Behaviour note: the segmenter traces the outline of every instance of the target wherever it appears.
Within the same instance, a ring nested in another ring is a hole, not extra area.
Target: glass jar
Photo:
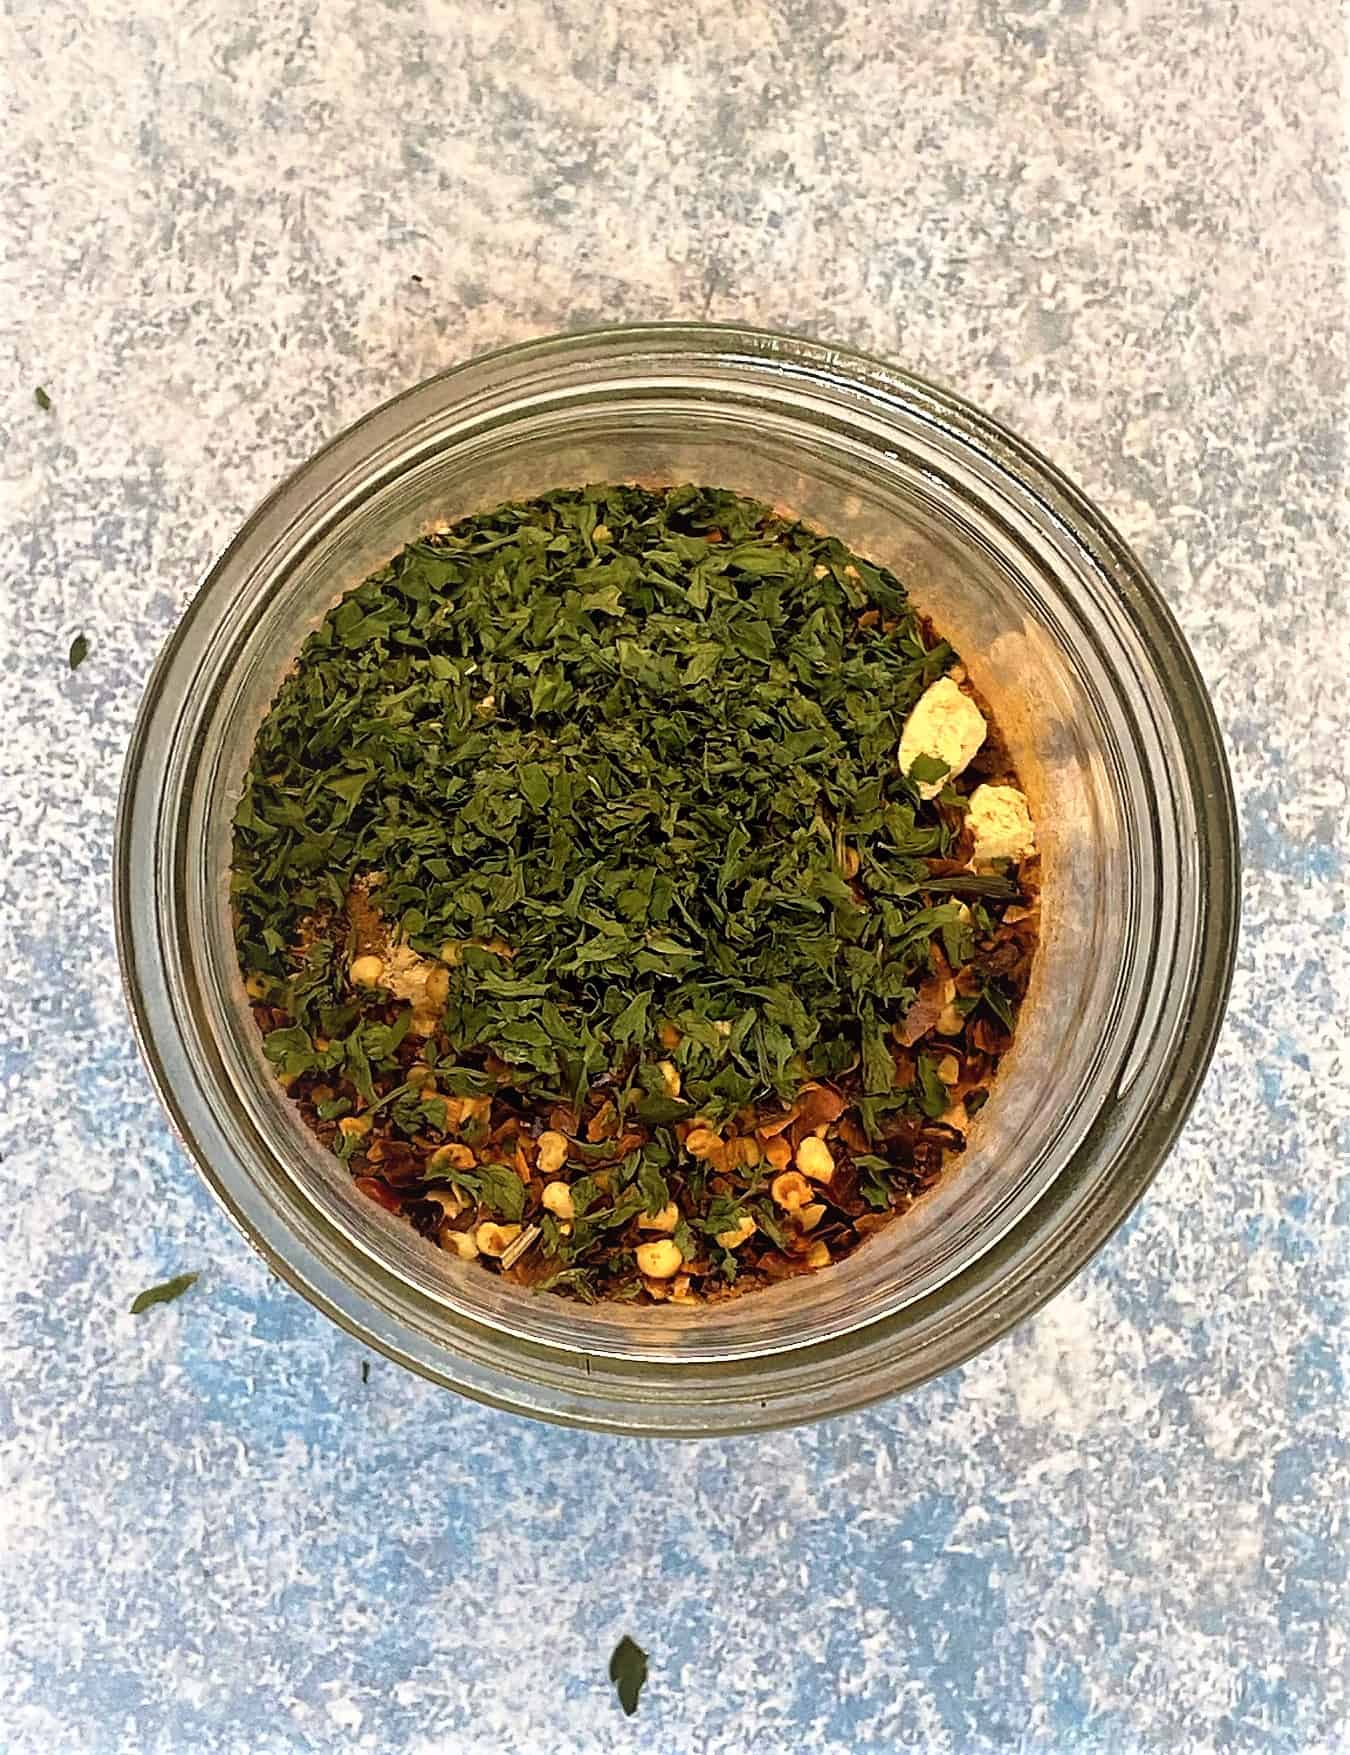
[[[970,1356],[1053,1295],[1122,1220],[1169,1150],[1202,1078],[1225,1005],[1238,921],[1236,833],[1231,792],[1212,711],[1176,625],[1126,544],[1078,492],[1026,444],[955,396],[878,361],[790,337],[730,327],[650,325],[553,338],[501,351],[442,374],[381,406],[293,474],[253,516],[207,578],[157,663],[130,745],[117,834],[115,914],[127,993],[153,1079],[193,1157],[234,1220],[280,1275],[362,1339],[431,1379],[522,1414],[631,1433],[698,1437],[833,1415],[914,1384]],[[348,1173],[309,1136],[263,1059],[233,953],[227,881],[233,812],[257,727],[304,638],[342,594],[433,524],[559,486],[622,480],[711,483],[784,506],[896,572],[960,653],[1003,728],[1029,795],[1043,850],[1043,939],[1016,1040],[961,1159],[910,1211],[829,1270],[713,1307],[584,1305],[515,1288],[439,1252],[354,1189]]]

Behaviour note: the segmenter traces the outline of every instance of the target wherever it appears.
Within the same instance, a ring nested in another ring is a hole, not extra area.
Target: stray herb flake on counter
[[[72,672],[81,665],[89,654],[90,644],[87,637],[82,633],[74,638],[69,649],[68,660],[69,667]]]
[[[50,397],[45,388],[39,386],[34,389],[34,399],[38,408],[44,412],[50,411],[53,405]]]
[[[580,1299],[715,1300],[836,1262],[934,1182],[985,1098],[1030,975],[1038,916],[1034,854],[976,867],[965,810],[972,782],[1017,787],[1005,748],[951,649],[911,607],[900,581],[827,535],[722,489],[600,486],[497,507],[416,541],[340,602],[308,640],[261,727],[236,816],[232,887],[240,961],[267,1057],[312,1130],[348,1167],[360,1191],[478,1270]]]
[[[130,1305],[130,1314],[139,1315],[156,1305],[176,1301],[199,1279],[198,1273],[183,1273],[139,1293]]]
[[[614,1649],[609,1662],[609,1677],[615,1688],[619,1702],[626,1716],[633,1716],[636,1712],[640,1694],[648,1676],[648,1656],[629,1636],[625,1635]]]

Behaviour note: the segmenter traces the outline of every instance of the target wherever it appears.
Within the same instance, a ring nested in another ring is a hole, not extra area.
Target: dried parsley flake
[[[611,1656],[609,1666],[609,1677],[615,1688],[619,1702],[626,1716],[632,1716],[636,1713],[639,1697],[648,1675],[648,1656],[629,1636],[625,1635],[619,1642]]]
[[[130,1314],[139,1315],[156,1305],[175,1301],[191,1288],[200,1276],[196,1273],[182,1273],[143,1291],[136,1296],[130,1307]]]

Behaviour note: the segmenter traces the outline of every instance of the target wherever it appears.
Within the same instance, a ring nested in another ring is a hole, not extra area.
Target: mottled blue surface
[[[8,689],[0,762],[0,1308],[6,1350],[0,1408],[0,1746],[10,1751],[679,1752],[1298,1752],[1346,1748],[1346,1167],[1344,317],[1338,17],[1332,1],[887,0],[607,5],[369,0],[10,0],[0,11],[0,641]],[[363,1351],[268,1276],[200,1189],[148,1092],[117,992],[107,899],[119,762],[147,668],[206,565],[280,473],[389,392],[486,345],[607,318],[708,314],[793,328],[877,349],[963,389],[1041,444],[1120,521],[1175,606],[1211,684],[1235,766],[1247,863],[1245,931],[1232,1010],[1202,1102],[1136,1219],[1052,1306],[985,1357],[904,1400],[815,1430],[670,1449],[535,1427],[449,1398]],[[639,1717],[620,1717],[603,1670],[625,1630],[653,1654]],[[133,1293],[186,1267],[203,1276],[181,1303],[131,1319]],[[74,676],[64,654],[81,628],[93,651]]]

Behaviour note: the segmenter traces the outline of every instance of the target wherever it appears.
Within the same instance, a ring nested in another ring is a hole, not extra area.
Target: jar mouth
[[[208,1182],[271,1266],[343,1325],[425,1375],[520,1413],[619,1430],[695,1434],[748,1429],[841,1411],[955,1365],[1051,1296],[1122,1220],[1170,1148],[1209,1061],[1231,978],[1238,917],[1235,809],[1212,709],[1175,623],[1129,548],[1085,499],[1026,444],[960,399],[880,361],[772,333],[723,326],[644,325],[531,342],[457,366],[375,410],[292,475],[254,514],[206,580],[156,664],[131,741],[117,825],[115,916],[128,1002],[156,1088]],[[999,717],[1016,727],[1052,828],[1046,892],[1056,931],[1032,982],[1036,1021],[996,1082],[987,1129],[935,1191],[801,1296],[802,1281],[705,1310],[611,1315],[458,1277],[418,1239],[346,1190],[266,1073],[234,965],[226,887],[233,799],[260,717],[310,625],[427,520],[586,480],[694,476],[784,502],[896,571],[972,664]]]

